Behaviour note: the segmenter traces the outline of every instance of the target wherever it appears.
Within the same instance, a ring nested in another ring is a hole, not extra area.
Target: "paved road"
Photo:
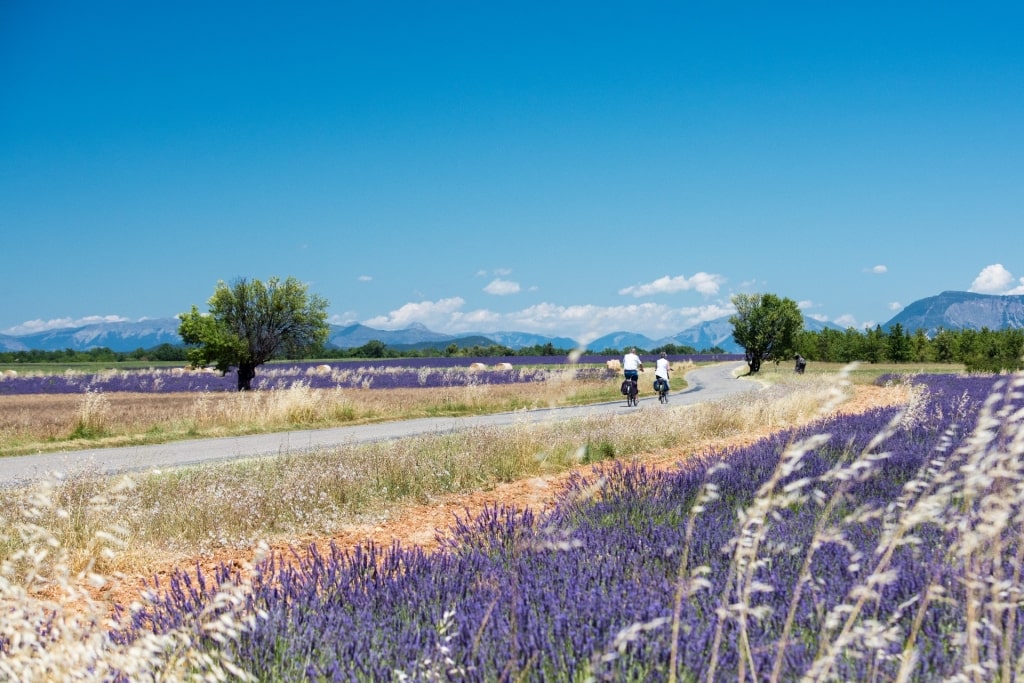
[[[232,437],[178,441],[164,444],[75,451],[0,458],[0,486],[18,485],[54,473],[65,473],[82,468],[109,473],[176,467],[242,458],[305,451],[322,448],[371,442],[434,433],[445,433],[477,426],[507,425],[521,422],[541,423],[591,415],[624,413],[635,410],[621,401],[575,407],[543,409],[451,418],[427,418],[354,426]],[[701,367],[686,374],[687,389],[670,395],[669,406],[718,400],[735,393],[757,389],[760,385],[754,381],[735,378],[745,364],[733,362]],[[640,400],[640,408],[661,408],[656,396],[649,393]]]

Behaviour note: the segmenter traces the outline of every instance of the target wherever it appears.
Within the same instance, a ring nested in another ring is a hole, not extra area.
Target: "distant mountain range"
[[[887,331],[898,322],[904,330],[911,333],[923,328],[928,335],[932,335],[940,328],[950,330],[987,328],[993,330],[1024,328],[1024,295],[991,295],[952,291],[945,291],[938,295],[918,300],[908,305],[898,314],[881,327]]]
[[[938,329],[999,329],[1024,327],[1024,296],[991,295],[949,291],[913,302],[881,327],[887,331],[898,322],[910,334],[920,327],[931,335]],[[179,322],[176,318],[158,318],[136,322],[99,323],[73,328],[56,329],[21,335],[0,335],[0,351],[86,349],[104,347],[120,352],[148,349],[164,344],[178,345],[182,343],[177,331]],[[375,339],[396,350],[446,346],[453,343],[461,347],[499,344],[513,349],[550,344],[556,348],[576,348],[577,341],[567,337],[554,337],[516,331],[454,335],[435,332],[418,323],[401,330],[380,330],[357,324],[343,326],[331,325],[328,346],[338,348],[356,348]],[[590,342],[586,347],[598,352],[608,348],[621,349],[630,346],[646,349],[672,344],[703,350],[717,347],[728,353],[743,352],[732,337],[732,326],[726,317],[701,323],[669,337],[654,339],[628,331],[613,332]],[[805,318],[805,329],[816,331],[827,328],[842,329],[835,325]]]
[[[14,351],[19,350],[86,350],[99,347],[105,347],[118,352],[129,352],[140,348],[147,349],[164,344],[181,345],[182,341],[178,333],[179,321],[175,318],[158,318],[134,322],[105,322],[78,327],[54,329],[22,335],[0,335],[0,350]]]

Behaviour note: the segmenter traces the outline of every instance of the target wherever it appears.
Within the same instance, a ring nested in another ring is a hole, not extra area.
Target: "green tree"
[[[935,360],[941,363],[951,363],[957,361],[958,342],[957,333],[940,327],[937,331],[932,340],[932,346]]]
[[[523,347],[513,353],[514,355],[523,357],[534,356],[567,356],[573,349],[555,348],[551,342],[547,342],[543,344],[537,344],[527,347]],[[616,351],[612,351],[607,355],[615,355]]]
[[[321,349],[330,334],[325,312],[328,302],[319,296],[307,293],[307,287],[291,277],[283,281],[273,276],[265,284],[259,280],[240,278],[230,286],[220,281],[208,303],[209,313],[204,315],[193,305],[189,313],[180,314],[179,334],[185,343],[195,347],[188,350],[188,358],[193,365],[213,365],[224,374],[234,366],[238,373],[238,391],[250,391],[257,367],[280,355],[295,357]]]
[[[730,299],[738,312],[728,319],[733,326],[733,335],[738,345],[744,348],[750,375],[758,372],[763,361],[770,360],[780,361],[792,357],[797,335],[803,328],[803,318],[795,301],[772,294],[737,294]]]
[[[837,330],[824,329],[818,332],[802,329],[796,336],[795,350],[808,360],[830,362],[832,354],[830,345],[835,339],[826,333],[838,334]]]
[[[659,354],[663,352],[670,356],[681,355],[696,354],[697,350],[693,346],[685,345],[679,345],[671,343],[651,349],[650,354]]]
[[[374,339],[351,351],[351,356],[361,358],[379,359],[387,357],[388,352],[386,344],[380,340]]]
[[[980,338],[979,331],[971,328],[965,328],[958,331],[956,348],[957,346],[956,357],[957,361],[968,364],[969,360],[980,355]]]
[[[917,328],[911,340],[911,359],[915,362],[931,362],[933,355],[932,344],[923,328]]]
[[[1013,372],[1021,369],[1024,365],[1022,357],[1024,353],[1024,332],[1018,329],[1011,329],[996,331],[984,327],[975,333],[971,353],[964,357],[963,361],[968,372],[988,372],[997,373],[1006,371]]]
[[[909,361],[911,357],[911,339],[900,323],[895,323],[891,328],[886,338],[886,358],[891,361],[896,363],[900,363]]]
[[[849,326],[843,332],[842,339],[838,341],[836,352],[834,360],[843,363],[849,363],[856,360],[864,360],[865,335],[861,334],[855,327]]]
[[[865,329],[864,341],[861,351],[861,359],[873,364],[881,362],[886,358],[887,340],[887,336],[880,326],[876,324],[875,329]]]
[[[1024,369],[1024,330],[1017,328],[1010,328],[1001,331],[1001,338],[1002,356],[1005,361],[1004,369],[1012,371],[1018,371]]]

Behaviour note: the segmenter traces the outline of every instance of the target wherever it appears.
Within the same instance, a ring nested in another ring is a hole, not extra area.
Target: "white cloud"
[[[893,301],[888,304],[888,309],[892,311],[896,311],[900,310],[904,307],[901,303],[897,301]]]
[[[844,314],[834,319],[836,320],[832,321],[837,325],[838,325],[844,328],[857,327],[857,322],[855,317],[851,314]]]
[[[502,315],[485,309],[480,309],[466,313],[457,313],[453,314],[453,319],[460,327],[463,331],[486,330],[495,331],[499,328],[491,326],[501,323]]]
[[[498,278],[490,282],[483,290],[489,294],[500,296],[518,293],[520,290],[520,285],[516,282],[505,280]]]
[[[1001,264],[995,264],[984,267],[973,282],[969,290],[976,293],[1010,295],[1024,294],[1024,277],[1014,280],[1014,276]]]
[[[96,315],[77,318],[68,317],[46,320],[39,319],[27,321],[4,331],[4,333],[14,335],[21,335],[57,329],[64,329],[102,323],[128,322],[132,319],[126,317],[113,315],[100,316]]]
[[[384,316],[378,316],[362,322],[368,326],[380,329],[402,329],[414,323],[420,323],[434,329],[443,329],[447,327],[452,317],[465,303],[461,297],[452,297],[435,302],[425,301],[414,303],[408,303]]]
[[[358,276],[357,280],[361,282],[368,282],[373,280],[372,276],[366,275],[362,275]]]
[[[856,317],[852,314],[847,313],[834,318],[830,321],[843,329],[852,328],[859,330],[863,330],[867,328],[874,328],[877,324],[875,320],[858,321]],[[815,320],[828,323],[829,319],[827,316],[813,316]]]
[[[887,266],[879,264],[867,269],[868,272],[875,274],[882,274],[887,273],[888,269]]]
[[[358,322],[358,317],[355,311],[347,311],[340,314],[335,314],[328,317],[328,324],[347,326]]]
[[[727,280],[724,276],[702,272],[698,272],[689,278],[682,275],[673,277],[664,276],[649,283],[631,286],[618,290],[619,295],[630,295],[638,297],[692,290],[707,296],[717,294],[721,285]]]

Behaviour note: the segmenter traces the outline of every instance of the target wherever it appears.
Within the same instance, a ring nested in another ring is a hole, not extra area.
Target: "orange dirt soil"
[[[397,543],[404,547],[418,546],[429,552],[438,548],[437,534],[449,530],[457,518],[473,518],[486,508],[501,505],[521,510],[528,509],[538,513],[553,506],[572,473],[588,474],[598,465],[586,465],[562,473],[531,478],[499,485],[491,489],[447,496],[429,504],[405,506],[391,511],[386,521],[378,525],[355,526],[330,536],[310,536],[270,546],[274,553],[286,557],[294,552],[303,555],[312,545],[325,550],[332,542],[342,550],[371,542],[385,546]],[[138,599],[145,582],[159,576],[162,585],[179,569],[193,573],[197,567],[208,577],[212,577],[216,568],[222,564],[242,568],[253,558],[254,549],[224,549],[208,555],[184,558],[172,564],[152,567],[148,572],[110,584],[93,595],[112,606],[116,603],[125,606]],[[907,398],[906,392],[882,387],[857,385],[853,387],[853,396],[840,405],[836,412],[853,415],[873,408],[903,403]],[[687,450],[694,452],[722,451],[743,446],[769,435],[771,430],[767,428],[740,436],[697,445]],[[678,450],[670,449],[653,453],[639,454],[630,459],[654,468],[667,469],[679,465],[682,455]]]

